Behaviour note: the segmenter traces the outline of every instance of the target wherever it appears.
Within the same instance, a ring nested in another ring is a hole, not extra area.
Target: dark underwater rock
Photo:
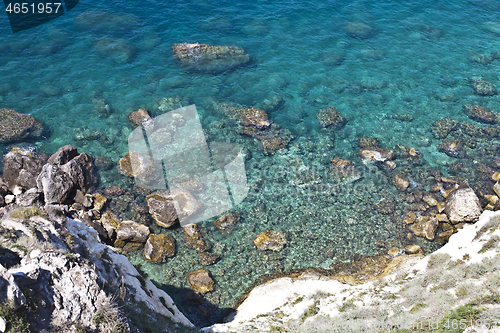
[[[473,120],[484,123],[489,124],[496,124],[498,121],[497,115],[495,114],[491,111],[487,109],[477,105],[464,105],[463,110],[468,117]]]
[[[23,114],[19,113],[12,109],[2,108],[0,111],[0,143],[8,143],[18,141],[35,139],[40,137],[44,128],[42,124],[30,115]]]
[[[211,72],[222,72],[233,69],[250,62],[251,58],[244,49],[236,46],[213,46],[205,44],[200,44],[196,43],[192,44],[188,43],[183,43],[181,44],[174,44],[172,47],[174,56],[184,68],[194,71]]]

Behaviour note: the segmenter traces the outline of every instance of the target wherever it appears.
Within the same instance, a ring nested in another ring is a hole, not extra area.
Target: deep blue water
[[[71,144],[93,156],[105,156],[114,163],[127,152],[127,137],[133,128],[125,115],[144,106],[156,116],[155,101],[164,97],[182,97],[184,105],[195,103],[210,140],[234,142],[252,152],[246,162],[250,183],[287,185],[291,179],[283,180],[273,174],[261,176],[254,168],[275,167],[327,167],[332,157],[339,156],[361,164],[356,154],[358,136],[375,136],[386,149],[401,144],[419,149],[423,154],[426,168],[437,168],[446,174],[449,166],[455,159],[439,152],[429,128],[434,121],[447,116],[471,122],[462,111],[462,105],[474,103],[492,110],[500,109],[499,96],[483,97],[474,94],[469,79],[479,76],[499,87],[500,60],[493,60],[489,65],[470,61],[470,54],[487,54],[500,49],[500,41],[494,30],[500,31],[500,2],[495,0],[447,1],[297,1],[199,1],[82,1],[72,11],[44,25],[12,34],[5,13],[0,16],[0,105],[33,116],[45,124],[48,129],[39,141],[0,146],[3,153],[16,144],[30,145],[51,154],[64,144]],[[221,234],[208,220],[205,224],[213,252],[221,255],[221,261],[208,267],[216,281],[217,290],[206,295],[207,300],[220,307],[230,307],[241,293],[260,275],[293,268],[316,266],[327,268],[333,261],[351,261],[354,255],[374,254],[381,250],[376,245],[378,240],[397,245],[405,245],[399,219],[406,207],[397,190],[385,179],[368,178],[362,181],[363,189],[338,196],[318,195],[311,198],[303,194],[280,196],[267,193],[251,196],[237,208],[243,220],[231,233]],[[215,124],[221,120],[231,125],[231,120],[210,108],[211,101],[228,101],[252,107],[276,94],[285,99],[283,107],[269,114],[270,119],[293,133],[294,138],[287,148],[272,155],[263,155],[254,140],[242,137],[236,128],[217,131]],[[241,46],[253,57],[252,65],[222,74],[187,73],[173,58],[171,45],[183,42]],[[185,274],[200,267],[197,252],[183,246],[181,230],[162,230],[176,237],[178,246],[177,256],[162,265],[148,265],[137,252],[129,256],[154,280],[170,291],[193,320],[201,324],[220,319],[220,312],[209,318],[199,316],[195,307],[183,306],[187,285]],[[282,252],[271,254],[259,252],[252,243],[256,234],[267,229],[287,231],[288,245]],[[334,133],[321,130],[316,119],[318,109],[332,105],[348,118],[348,125]],[[344,23],[359,20],[370,25],[374,32],[367,40],[346,35]],[[395,199],[399,205],[393,218],[373,212],[373,205],[384,197]],[[101,173],[101,188],[109,185],[132,186],[131,182],[113,170]],[[98,53],[97,49],[102,42],[117,41],[130,57]],[[103,97],[113,108],[112,114],[101,116],[92,107],[93,96]],[[463,163],[490,163],[495,152],[484,154],[476,149]],[[417,239],[427,251],[439,245]],[[102,11],[109,15],[105,21],[94,20]],[[95,136],[81,137],[91,131],[97,131]],[[343,62],[333,62],[340,54]]]

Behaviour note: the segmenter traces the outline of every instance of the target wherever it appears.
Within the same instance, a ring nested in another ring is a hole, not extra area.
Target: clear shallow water
[[[26,143],[51,154],[64,144],[71,144],[93,156],[105,156],[115,163],[127,152],[127,136],[133,128],[125,117],[129,111],[145,106],[156,116],[155,99],[179,96],[196,105],[209,141],[227,141],[236,143],[248,151],[247,173],[251,187],[261,189],[261,193],[254,193],[235,209],[243,219],[229,234],[216,230],[211,220],[201,224],[212,247],[210,251],[221,255],[221,261],[208,267],[216,282],[216,290],[204,296],[207,301],[220,308],[229,308],[259,275],[309,266],[329,267],[332,262],[354,260],[360,255],[379,253],[380,249],[408,244],[400,219],[409,206],[383,173],[363,179],[355,189],[344,187],[344,194],[309,193],[299,186],[306,176],[293,170],[317,169],[322,182],[330,182],[323,172],[333,157],[338,156],[362,165],[356,154],[358,136],[375,136],[386,149],[401,144],[421,149],[425,160],[423,168],[437,168],[446,174],[449,166],[455,159],[437,151],[435,139],[428,129],[435,120],[447,116],[472,123],[461,111],[463,104],[475,103],[493,110],[500,109],[500,97],[481,97],[474,94],[468,79],[478,74],[500,88],[498,74],[500,59],[484,65],[468,61],[468,53],[486,53],[500,49],[499,37],[484,27],[485,22],[499,22],[499,1],[417,1],[403,5],[395,1],[355,1],[348,4],[339,1],[233,2],[228,1],[164,2],[83,2],[63,17],[42,26],[12,35],[5,15],[0,15],[0,105],[33,115],[48,127],[44,140]],[[254,139],[242,137],[230,119],[210,107],[212,99],[254,106],[275,94],[286,99],[283,107],[269,114],[272,121],[291,131],[295,137],[286,149],[271,155],[263,155]],[[200,315],[198,304],[186,300],[187,291],[186,272],[201,268],[197,251],[184,247],[181,229],[161,230],[177,239],[177,255],[164,264],[152,265],[144,262],[139,253],[131,253],[130,258],[158,283],[164,286],[193,321],[202,324],[221,319],[225,312],[214,309],[209,316]],[[254,59],[254,65],[219,75],[186,73],[172,58],[171,45],[180,41],[242,46]],[[254,247],[253,240],[258,233],[268,229],[286,231],[288,242],[283,252],[263,254]],[[318,110],[329,105],[335,106],[348,120],[347,126],[333,133],[320,130],[316,118]],[[122,18],[117,28],[98,24],[84,28],[83,14],[93,10],[107,11]],[[119,40],[132,57],[128,61],[96,52],[96,46],[104,37]],[[346,36],[344,22],[360,20],[372,25],[375,32],[371,38],[359,39]],[[475,179],[473,160],[487,164],[495,157],[496,149],[482,150],[476,148],[463,162],[472,170],[460,175]],[[130,188],[133,184],[114,170],[101,172],[101,186],[118,185]],[[393,215],[381,215],[372,206],[385,196],[397,203]],[[101,117],[93,109],[92,96],[102,96],[112,107],[113,113]],[[438,247],[437,243],[416,239],[428,252]],[[495,140],[479,140],[479,146],[494,147],[500,143]],[[341,54],[344,59],[341,64],[333,64],[331,59]],[[291,171],[284,175],[271,172],[281,168]],[[410,174],[418,173],[417,167],[410,165]],[[289,189],[288,195],[278,195],[284,187]],[[85,132],[99,131],[80,140]],[[0,147],[5,153],[13,145]],[[220,120],[227,124],[221,130]],[[155,233],[161,229],[152,224]]]

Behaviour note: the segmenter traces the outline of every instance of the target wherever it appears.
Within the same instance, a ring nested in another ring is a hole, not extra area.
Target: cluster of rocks
[[[247,108],[237,105],[225,102],[214,102],[212,107],[226,115],[230,118],[236,121],[241,125],[240,130],[240,134],[252,137],[258,140],[261,144],[263,150],[267,153],[271,153],[287,146],[291,139],[291,133],[278,125],[270,121],[266,111],[256,108]]]
[[[175,57],[183,67],[190,71],[213,72],[224,72],[249,63],[251,58],[244,49],[236,46],[213,46],[205,44],[191,43],[183,43],[181,44],[173,44],[172,49]]]

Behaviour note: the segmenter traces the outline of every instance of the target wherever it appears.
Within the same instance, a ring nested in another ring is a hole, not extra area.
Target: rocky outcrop
[[[3,108],[0,111],[0,143],[8,143],[18,141],[29,140],[37,138],[41,136],[43,130],[43,126],[41,123],[31,116],[19,113],[11,109]]]
[[[460,186],[459,188],[451,192],[446,199],[445,204],[445,212],[448,217],[449,221],[453,224],[464,222],[472,223],[477,221],[482,212],[482,208],[478,198],[473,189],[467,186]]]
[[[251,60],[250,56],[242,48],[235,46],[214,46],[203,44],[193,43],[184,43],[180,44],[173,44],[172,49],[175,57],[183,67],[191,71],[212,72],[224,72],[249,63]]]

